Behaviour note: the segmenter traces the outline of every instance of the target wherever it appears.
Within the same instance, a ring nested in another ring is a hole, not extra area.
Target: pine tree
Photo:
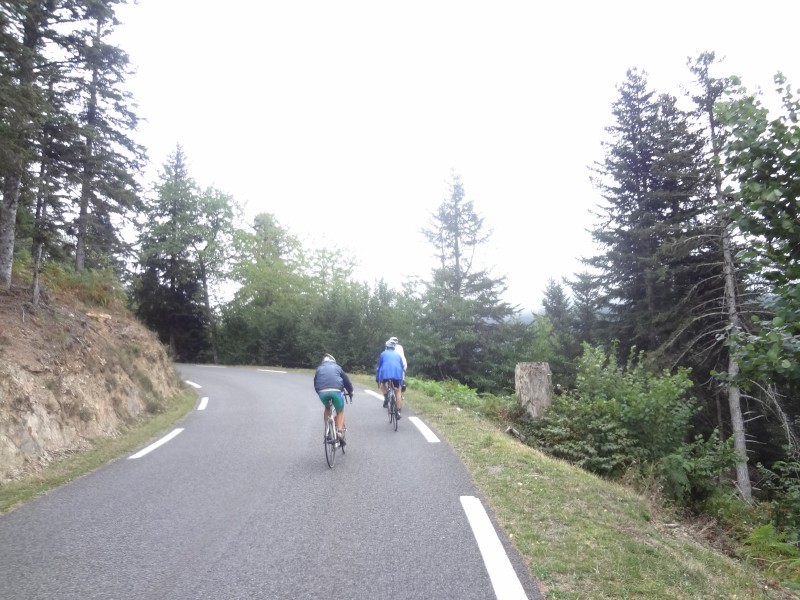
[[[430,226],[421,231],[434,247],[440,265],[432,273],[432,280],[427,283],[423,297],[422,334],[426,338],[418,340],[420,350],[416,358],[419,368],[431,376],[442,378],[454,378],[464,383],[483,389],[494,386],[510,386],[513,382],[513,366],[507,367],[501,381],[490,381],[485,375],[485,366],[502,355],[504,322],[515,314],[515,309],[500,298],[506,288],[504,277],[493,277],[489,270],[477,268],[474,262],[477,249],[490,239],[491,231],[484,226],[483,219],[476,211],[473,202],[465,200],[465,192],[459,176],[453,174],[450,184],[450,195],[432,215]]]
[[[572,303],[572,312],[577,341],[581,343],[587,343],[593,346],[600,344],[601,338],[598,324],[600,317],[600,289],[594,277],[589,272],[582,272],[575,275],[575,279],[568,282],[571,291]]]
[[[137,316],[147,325],[158,333],[161,341],[168,344],[173,356],[182,361],[195,361],[204,359],[209,349],[209,325],[202,300],[202,276],[195,249],[204,242],[201,229],[196,225],[202,221],[198,199],[199,193],[196,183],[189,175],[185,154],[179,145],[164,165],[157,188],[157,197],[148,204],[147,222],[142,224],[139,239],[141,272],[133,288],[132,295]]]
[[[83,16],[82,26],[70,36],[70,47],[74,54],[73,68],[67,74],[73,96],[73,102],[80,107],[79,120],[82,130],[80,153],[81,178],[76,229],[75,270],[81,271],[88,266],[105,266],[111,257],[126,250],[118,232],[119,225],[113,219],[130,217],[142,208],[135,176],[146,159],[146,152],[130,138],[129,133],[135,131],[138,121],[131,95],[123,86],[130,69],[128,54],[107,41],[117,23],[113,7],[125,0],[76,0],[75,10]]]
[[[549,361],[554,380],[566,388],[573,386],[577,372],[577,360],[581,354],[581,345],[576,335],[574,309],[562,285],[551,278],[545,289],[543,301],[543,317],[549,321],[551,327],[548,340],[552,352]]]
[[[27,0],[22,2],[3,5],[0,15],[0,49],[5,58],[0,63],[0,114],[2,118],[0,142],[0,179],[3,197],[0,203],[0,282],[6,290],[10,288],[16,230],[17,213],[24,179],[35,156],[34,144],[45,109],[45,101],[39,79],[39,68],[44,61],[43,48],[51,34],[50,27],[56,16],[58,3],[53,0]]]
[[[121,275],[124,255],[129,250],[120,237],[121,218],[129,217],[140,207],[135,175],[144,158],[144,151],[126,135],[137,127],[130,94],[122,88],[129,63],[125,53],[105,41],[115,23],[114,6],[126,0],[24,0],[5,4],[0,8],[0,47],[5,59],[0,66],[0,111],[2,134],[0,141],[0,170],[3,186],[3,207],[0,211],[0,271],[10,286],[10,271],[15,239],[30,243],[34,261],[33,302],[38,302],[38,269],[47,256],[61,256],[69,236],[75,236],[75,269],[83,270],[89,249],[88,267],[115,267]],[[75,228],[62,220],[70,211],[79,214]]]
[[[596,168],[595,183],[606,201],[601,213],[602,219],[593,232],[593,237],[606,252],[586,260],[587,264],[595,268],[601,289],[602,317],[610,335],[620,341],[620,356],[623,360],[632,347],[649,352],[659,349],[672,338],[675,321],[692,285],[698,281],[688,240],[695,238],[704,184],[702,153],[703,141],[691,128],[689,116],[678,108],[674,97],[664,94],[657,97],[648,88],[645,74],[630,69],[627,79],[620,87],[620,99],[612,106],[616,123],[607,129],[612,138],[606,145],[606,160]]]

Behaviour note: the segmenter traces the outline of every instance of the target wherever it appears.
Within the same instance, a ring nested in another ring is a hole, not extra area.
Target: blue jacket
[[[394,379],[400,381],[404,379],[403,363],[401,355],[392,348],[387,348],[380,354],[376,371],[376,382],[381,382],[390,379]]]
[[[317,394],[322,390],[334,389],[339,391],[346,390],[348,394],[353,394],[353,386],[349,378],[342,368],[336,363],[332,361],[324,361],[317,367],[314,379],[314,387]]]

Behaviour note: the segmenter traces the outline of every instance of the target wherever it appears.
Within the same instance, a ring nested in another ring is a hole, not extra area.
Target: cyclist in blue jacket
[[[335,422],[340,443],[344,444],[342,433],[344,421],[344,401],[343,390],[352,398],[354,388],[348,376],[332,355],[325,354],[321,363],[316,370],[314,380],[314,388],[325,408],[324,413],[324,422],[327,422],[330,410],[327,406],[327,401],[330,397],[336,410]]]
[[[376,371],[376,382],[380,385],[381,391],[384,395],[384,399],[383,408],[387,407],[388,403],[388,385],[393,385],[395,392],[395,396],[397,404],[397,419],[401,418],[400,412],[402,400],[401,389],[404,376],[403,360],[400,354],[396,350],[396,343],[392,340],[387,340],[384,351],[380,354]]]

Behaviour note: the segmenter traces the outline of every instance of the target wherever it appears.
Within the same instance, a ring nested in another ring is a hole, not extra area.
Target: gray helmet
[[[326,353],[323,358],[323,362],[336,362],[336,359],[330,354],[328,354]]]

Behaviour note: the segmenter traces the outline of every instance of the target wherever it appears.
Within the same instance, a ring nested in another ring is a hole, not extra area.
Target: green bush
[[[790,461],[776,461],[770,469],[761,464],[757,465],[758,471],[762,478],[760,485],[767,498],[771,511],[772,521],[777,529],[789,532],[791,543],[800,544],[800,461],[788,460]]]
[[[678,451],[684,444],[690,428],[690,420],[697,410],[697,403],[687,395],[692,385],[687,370],[655,375],[647,371],[641,360],[641,355],[634,356],[624,368],[618,366],[615,349],[607,356],[603,350],[586,345],[579,366],[575,389],[555,399],[545,415],[534,422],[529,430],[536,444],[548,453],[565,459],[593,472],[604,475],[620,475],[633,464],[654,463]]]
[[[696,509],[719,487],[720,474],[736,465],[738,456],[730,438],[726,441],[720,440],[717,429],[705,441],[701,435],[697,435],[691,444],[682,444],[673,452],[661,458],[657,463],[657,472],[661,482],[664,495],[674,502]]]
[[[568,394],[555,398],[546,415],[534,421],[526,432],[531,438],[530,442],[551,455],[566,460],[591,472],[602,475],[619,475],[631,464],[636,461],[636,453],[635,442],[613,414],[615,409],[606,401],[583,401],[575,394]]]
[[[780,578],[785,586],[795,590],[800,590],[800,551],[796,541],[789,541],[787,532],[777,530],[771,522],[754,530],[744,542],[748,553],[753,560],[762,563],[762,568]]]
[[[113,311],[123,311],[126,303],[126,293],[117,276],[112,269],[88,269],[79,273],[75,271],[72,265],[55,261],[46,261],[41,264],[40,283],[51,298],[58,298],[59,302],[68,303],[74,299],[89,305]],[[32,281],[34,267],[30,252],[20,251],[15,254],[11,272],[15,279],[28,283]]]
[[[126,294],[118,279],[112,270],[108,269],[96,270],[87,270],[79,273],[74,271],[71,267],[56,263],[45,263],[42,268],[41,280],[51,293],[62,299],[76,299],[88,305],[110,310],[119,311],[123,310],[126,302]]]

